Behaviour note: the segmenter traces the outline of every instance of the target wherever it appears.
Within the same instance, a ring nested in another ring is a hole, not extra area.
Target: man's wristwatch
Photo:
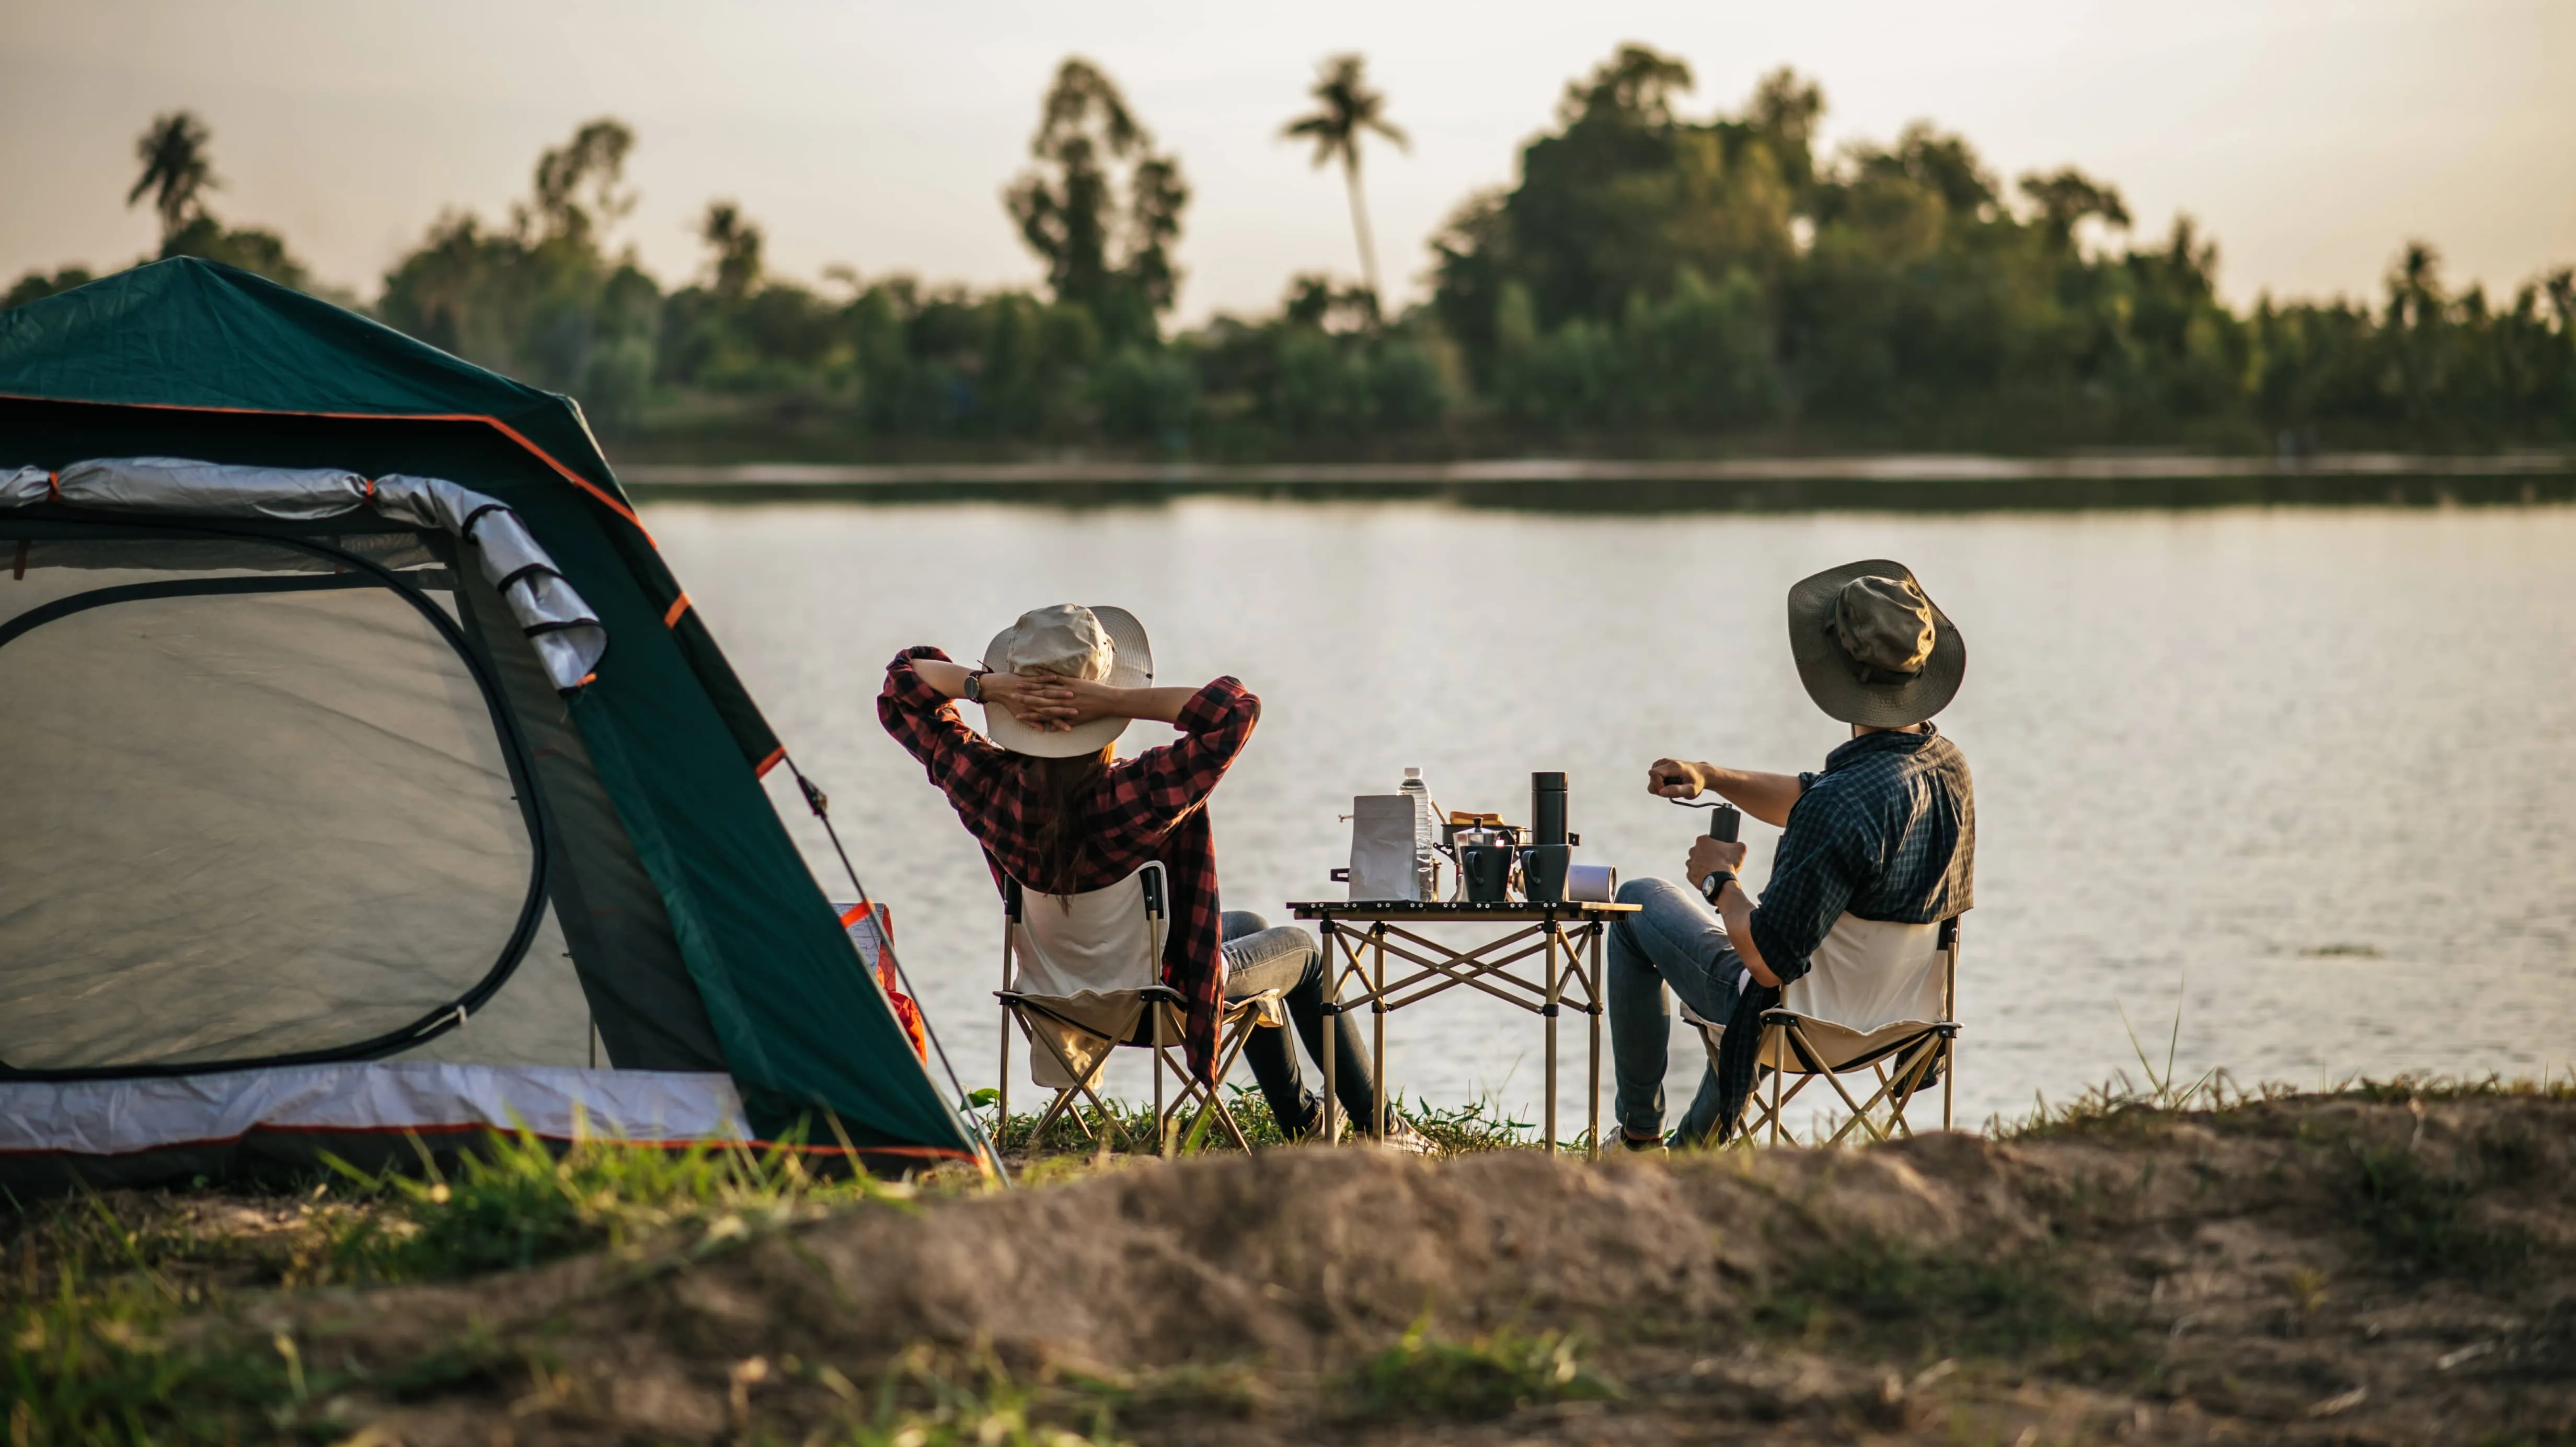
[[[979,668],[968,673],[963,683],[962,696],[969,702],[984,703],[979,679],[989,670]]]
[[[1738,877],[1733,871],[1720,869],[1710,872],[1702,882],[1701,891],[1705,899],[1714,906],[1725,885],[1736,881]]]

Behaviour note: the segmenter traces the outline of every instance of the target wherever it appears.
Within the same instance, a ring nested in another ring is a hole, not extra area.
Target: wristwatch
[[[1701,889],[1704,898],[1714,906],[1726,884],[1737,881],[1738,877],[1733,871],[1720,869],[1713,871],[1704,878]]]
[[[963,684],[962,695],[969,702],[984,703],[979,679],[990,670],[978,668],[967,673]]]

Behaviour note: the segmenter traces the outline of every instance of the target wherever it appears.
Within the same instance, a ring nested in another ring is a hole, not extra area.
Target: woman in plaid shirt
[[[1298,1033],[1318,1059],[1323,1045],[1323,960],[1313,936],[1295,927],[1268,928],[1255,913],[1221,911],[1207,798],[1249,738],[1260,713],[1259,699],[1230,676],[1197,688],[1153,687],[1144,632],[1122,610],[1061,605],[1027,614],[987,649],[984,667],[968,669],[933,647],[908,648],[891,660],[877,706],[882,724],[923,766],[985,852],[998,889],[1007,874],[1032,894],[1073,894],[1109,887],[1151,860],[1163,862],[1174,898],[1162,979],[1187,1000],[1186,1055],[1202,1080],[1213,1075],[1223,1000],[1281,988]],[[1292,1136],[1316,1130],[1322,1113],[1281,1030],[1254,1030],[1243,1051],[1278,1122]],[[1337,1087],[1347,1115],[1366,1120],[1375,1092],[1369,1058],[1355,1022],[1337,1021]],[[1167,723],[1182,731],[1174,742],[1118,759],[1115,738],[1137,718]],[[986,705],[986,735],[967,727],[954,704],[960,698]]]

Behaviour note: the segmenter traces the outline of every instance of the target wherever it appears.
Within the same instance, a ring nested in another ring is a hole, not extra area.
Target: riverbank
[[[441,1198],[122,1196],[45,1208],[10,1223],[8,1325],[26,1440],[68,1439],[121,1421],[171,1441],[352,1434],[369,1443],[692,1441],[970,1442],[2036,1441],[2540,1441],[2576,1429],[2576,1100],[2566,1092],[2368,1087],[2190,1113],[2117,1105],[1986,1138],[1952,1135],[1851,1152],[1781,1150],[1592,1165],[1510,1149],[1427,1162],[1368,1150],[1283,1150],[1083,1170],[1002,1194],[948,1185],[757,1193],[635,1216],[608,1249],[496,1274],[492,1257],[411,1248],[511,1241],[511,1213],[560,1222],[559,1197],[609,1212],[598,1178],[516,1170],[522,1197],[464,1183]],[[412,1263],[410,1284],[363,1285],[368,1251]],[[538,1260],[566,1238],[536,1233]]]
[[[2210,506],[2259,504],[2502,505],[2576,500],[2576,454],[2526,452],[2460,456],[2349,452],[2290,459],[2156,454],[2022,458],[1963,453],[1673,461],[1563,458],[1401,463],[1233,464],[1088,460],[866,464],[638,462],[620,465],[621,480],[640,500],[900,502],[968,500],[1077,504],[1132,503],[1202,495],[1256,498],[1439,500],[1470,505],[1606,511],[1873,509],[1922,510]]]

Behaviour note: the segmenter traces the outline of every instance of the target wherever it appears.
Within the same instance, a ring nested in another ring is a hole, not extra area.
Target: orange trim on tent
[[[785,758],[785,751],[783,745],[774,749],[771,754],[760,762],[756,767],[756,775],[765,778],[766,774],[776,767]]]
[[[658,545],[630,507],[582,476],[497,417],[483,414],[388,414],[318,411],[283,411],[268,409],[202,406],[182,404],[95,401],[91,399],[38,396],[0,393],[6,399],[231,415],[276,416],[302,416],[344,420],[376,420],[480,422],[495,429],[634,526],[658,550]]]
[[[682,591],[666,611],[663,621],[667,628],[675,627],[678,621],[692,605],[688,595]]]

